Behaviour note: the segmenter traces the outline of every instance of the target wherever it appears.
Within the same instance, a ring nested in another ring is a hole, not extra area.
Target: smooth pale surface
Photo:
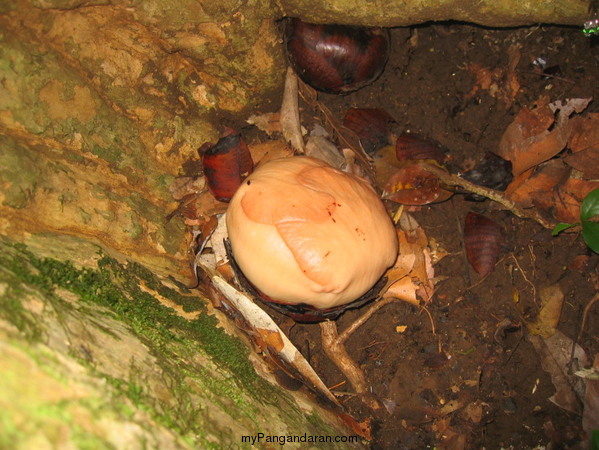
[[[294,157],[270,161],[259,167],[246,179],[229,204],[226,223],[233,253],[237,263],[247,278],[255,287],[274,300],[289,303],[306,303],[321,309],[348,303],[358,298],[369,290],[396,259],[398,246],[395,229],[379,197],[365,180],[338,171],[320,160],[307,157]]]

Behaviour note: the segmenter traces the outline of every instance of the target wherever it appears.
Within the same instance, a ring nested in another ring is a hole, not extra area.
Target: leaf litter
[[[596,169],[598,146],[599,113],[584,113],[591,98],[569,99],[551,102],[542,95],[532,108],[523,107],[506,129],[497,153],[512,164],[514,179],[505,193],[483,187],[479,189],[441,167],[428,168],[440,179],[442,188],[455,187],[488,198],[520,217],[529,217],[549,229],[559,220],[576,220],[584,194],[598,187]],[[418,309],[431,301],[435,290],[430,243],[424,231],[405,230],[403,226],[398,226],[398,236],[402,245],[398,261],[388,273],[389,289],[382,295],[377,307],[363,314],[366,320],[379,309],[399,298]],[[574,410],[576,401],[584,405],[586,423],[593,422],[589,418],[597,408],[596,390],[587,388],[586,397],[575,391],[570,373],[564,373],[564,363],[557,355],[570,345],[579,357],[579,346],[571,341],[553,345],[549,330],[547,338],[531,333],[531,338],[558,391],[551,399],[565,409]],[[347,164],[345,169],[376,179],[378,187],[384,187],[390,176],[381,174],[385,170],[372,170],[373,158],[376,168],[385,166],[384,159],[365,153],[358,139],[336,122],[330,111],[309,93],[302,92],[302,98],[307,101],[302,107],[302,116],[308,108],[319,108],[328,142],[341,143],[340,153]],[[520,58],[519,48],[510,48],[508,67],[491,71],[472,65],[467,68],[476,75],[475,89],[468,95],[472,98],[484,91],[508,105],[513,105],[520,81],[516,67]],[[275,138],[282,133],[298,153],[302,149],[308,132],[300,122],[294,121],[295,137],[277,122],[277,113],[251,118],[253,123],[274,139],[249,146],[255,161],[294,154],[289,144]],[[189,182],[190,192],[180,198],[187,206],[178,210],[199,235],[207,235],[213,222],[206,219],[222,213],[222,205],[189,201],[189,196],[199,196],[197,179]],[[439,409],[435,431],[460,447],[465,445],[464,436],[454,432],[450,420],[442,420],[443,414],[450,415],[458,411],[472,422],[480,422],[484,404],[459,401]],[[252,326],[248,332],[258,335],[258,347],[275,355],[281,352],[282,331]],[[554,314],[540,314],[528,320],[529,328],[539,327],[551,330],[559,308],[554,306]],[[411,217],[407,211],[418,210],[417,206],[405,206],[406,210],[396,204],[389,207],[401,211],[398,217]],[[352,334],[342,330],[332,342],[343,344]],[[568,399],[568,388],[574,391],[576,400]],[[397,170],[397,164],[394,160],[386,169]],[[329,397],[330,390],[320,389],[324,397]],[[418,161],[417,165],[428,167],[430,163]],[[354,330],[364,322],[359,321]],[[254,156],[261,151],[263,156]]]

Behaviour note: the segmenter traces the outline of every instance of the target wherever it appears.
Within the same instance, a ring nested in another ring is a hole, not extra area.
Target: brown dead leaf
[[[542,167],[534,171],[531,169],[516,176],[505,191],[507,196],[522,207],[529,208],[536,203],[538,204],[543,197],[553,197],[552,193],[556,187],[567,180],[571,171],[565,166],[561,160],[554,160],[549,162]]]
[[[173,181],[169,187],[169,191],[171,194],[174,200],[180,201],[185,197],[191,194],[197,194],[206,190],[206,179],[203,177],[178,177]]]
[[[363,438],[369,441],[372,439],[371,433],[370,418],[368,418],[361,422],[359,422],[350,415],[342,412],[339,416],[343,423],[351,429],[354,433]]]
[[[383,298],[393,297],[407,302],[416,306],[419,306],[419,302],[417,298],[416,292],[418,288],[415,284],[411,277],[406,276],[390,285],[387,291],[383,294]]]
[[[578,377],[570,373],[569,368],[570,357],[573,343],[571,339],[566,336],[558,330],[551,336],[545,339],[537,335],[529,335],[528,338],[533,345],[539,356],[543,369],[550,375],[556,392],[548,399],[559,407],[576,414],[580,414],[581,410],[581,400],[584,394],[584,381]],[[580,366],[584,367],[588,364],[586,355],[583,349],[576,343],[574,355]]]
[[[570,168],[560,159],[554,159],[536,170],[530,170],[517,177],[510,185],[507,192],[508,197],[523,208],[535,207],[548,216],[554,217],[558,221],[569,223],[577,223],[580,219],[580,205],[585,196],[593,190],[599,187],[599,181],[592,181],[572,177]]]
[[[214,197],[208,190],[194,197],[193,201],[187,204],[182,203],[182,210],[181,214],[185,217],[185,222],[188,226],[199,225],[204,222],[207,218],[224,212],[227,208],[227,204],[223,202],[217,201]]]
[[[473,98],[479,90],[488,91],[489,95],[504,102],[507,108],[511,106],[519,90],[520,85],[516,68],[519,62],[521,55],[519,45],[512,44],[508,49],[508,63],[506,66],[498,67],[492,70],[475,63],[469,63],[465,68],[475,76],[474,85],[470,92],[464,97],[467,99]]]
[[[530,333],[547,338],[555,333],[561,314],[564,299],[564,295],[559,285],[555,284],[544,288],[540,290],[541,309],[535,322],[529,323],[528,328]]]
[[[555,211],[555,216],[557,220],[568,223],[577,223],[580,219],[580,206],[584,198],[593,190],[599,188],[599,181],[584,180],[584,179],[569,178],[566,182],[560,185],[555,195],[554,205]]]
[[[419,306],[418,297],[426,302],[430,301],[434,288],[432,280],[434,276],[434,270],[432,266],[427,237],[420,226],[407,231],[397,229],[400,250],[398,257],[393,267],[387,271],[388,286],[382,298],[392,297]]]
[[[484,407],[489,405],[480,401],[475,401],[465,406],[460,415],[467,420],[475,424],[479,424],[482,419],[484,411]]]
[[[252,115],[247,119],[247,123],[256,126],[257,128],[271,136],[276,133],[282,133],[281,125],[279,120],[280,116],[280,112],[272,112],[258,115]]]
[[[570,137],[572,126],[569,117],[574,113],[581,113],[592,99],[570,99],[565,102],[556,102],[549,104],[547,97],[541,97],[533,109],[523,108],[506,130],[500,141],[498,154],[503,158],[512,161],[513,176],[517,176],[529,169],[552,158],[564,149]]]
[[[567,156],[563,160],[571,167],[581,172],[583,177],[586,179],[599,179],[599,145]]]
[[[249,145],[249,147],[252,158],[256,163],[256,165],[261,164],[273,159],[284,158],[293,156],[293,151],[284,140],[270,140],[265,142],[256,144]]]
[[[560,159],[553,159],[535,170],[531,169],[515,178],[506,191],[509,198],[524,208],[535,207],[547,216],[553,217],[560,222],[575,223],[580,220],[580,205],[585,196],[594,189],[599,188],[599,181],[592,181],[572,177],[572,170]]]
[[[572,120],[572,133],[568,143],[571,150],[575,153],[593,148],[598,150],[599,146],[599,113],[590,113],[585,117],[574,117]]]
[[[282,337],[280,332],[275,330],[271,330],[262,328],[256,328],[253,330],[258,333],[259,337],[257,340],[262,350],[271,349],[278,353],[282,350],[285,344]]]
[[[584,405],[582,421],[582,425],[589,438],[593,430],[599,429],[599,380],[586,378],[586,386],[584,400]],[[599,353],[594,358],[593,367],[597,370],[599,370]]]

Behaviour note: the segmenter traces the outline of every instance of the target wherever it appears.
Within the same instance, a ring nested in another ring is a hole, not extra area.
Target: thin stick
[[[533,295],[533,301],[537,306],[537,297],[536,288],[534,284],[527,278],[526,274],[523,270],[514,254],[513,253],[509,256],[511,256],[515,263],[520,273],[526,282],[531,286]],[[534,270],[534,262],[532,262],[533,268]]]
[[[548,220],[541,216],[538,212],[533,209],[529,210],[525,210],[516,205],[516,203],[505,197],[501,192],[484,187],[476,185],[455,175],[449,173],[437,166],[429,164],[421,164],[423,168],[436,176],[444,183],[451,186],[457,186],[462,188],[469,192],[477,194],[499,203],[508,209],[514,214],[519,217],[533,220],[548,229],[553,229],[557,223]]]
[[[340,344],[343,344],[349,337],[352,334],[372,316],[376,312],[381,308],[386,305],[393,302],[399,300],[393,297],[388,297],[380,300],[376,300],[371,307],[361,316],[356,320],[349,326],[338,336],[338,340]]]
[[[583,314],[582,320],[579,332],[576,338],[573,342],[572,347],[570,359],[568,366],[570,371],[572,370],[572,366],[574,358],[575,348],[577,344],[581,340],[584,330],[588,316],[589,311],[595,303],[599,301],[599,293],[597,293],[587,304],[584,309]]]

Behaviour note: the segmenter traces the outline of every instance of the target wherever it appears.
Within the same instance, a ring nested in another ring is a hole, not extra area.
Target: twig
[[[534,284],[529,280],[514,254],[513,253],[509,256],[511,256],[515,263],[521,275],[527,283],[531,286],[533,297],[533,301],[537,306],[537,297],[536,288]],[[534,270],[534,261],[532,261],[533,268]]]
[[[517,71],[520,73],[538,75],[538,76],[550,78],[566,82],[571,84],[575,84],[576,82],[572,80],[551,74],[540,72],[531,71],[527,71],[521,70],[522,71]]]
[[[568,365],[570,371],[572,370],[572,366],[574,358],[575,350],[576,345],[579,343],[582,337],[588,316],[589,311],[595,303],[599,301],[599,293],[598,293],[588,302],[583,311],[583,315],[581,323],[579,332],[575,340],[573,341],[569,364]]]
[[[376,312],[381,308],[386,305],[393,302],[399,300],[393,297],[389,297],[379,300],[375,300],[374,302],[365,313],[356,320],[349,326],[338,336],[338,340],[341,345],[361,326]]]
[[[455,175],[449,173],[440,167],[429,164],[421,164],[424,169],[438,177],[441,181],[447,185],[460,187],[465,190],[487,198],[501,204],[508,209],[514,214],[519,217],[533,220],[548,229],[553,229],[557,223],[548,220],[544,218],[534,210],[525,210],[516,205],[516,203],[506,197],[500,192],[484,187],[476,185]]]
[[[378,401],[368,390],[368,386],[364,372],[360,368],[356,363],[349,355],[345,347],[339,338],[337,327],[335,322],[331,321],[325,321],[320,323],[323,348],[326,354],[329,358],[348,379],[356,393],[360,395],[365,404],[370,408],[374,410],[380,409],[381,405]]]

